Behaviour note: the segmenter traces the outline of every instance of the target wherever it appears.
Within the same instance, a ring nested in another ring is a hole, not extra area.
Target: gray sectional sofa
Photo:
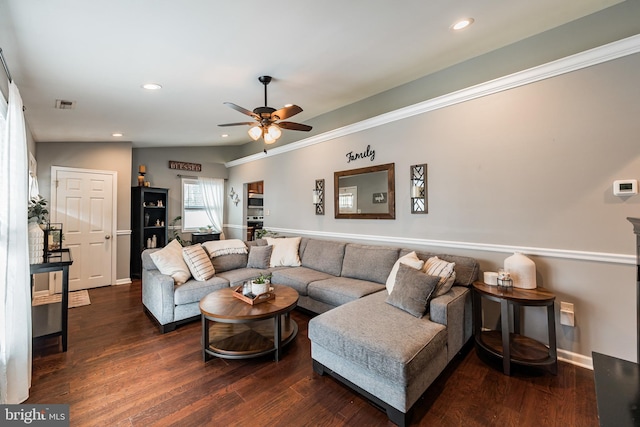
[[[308,329],[314,371],[322,375],[327,373],[365,396],[386,412],[391,421],[401,426],[406,424],[412,406],[470,338],[472,333],[471,295],[469,287],[478,277],[478,262],[472,258],[415,251],[422,261],[434,256],[449,262],[455,262],[455,284],[449,291],[430,300],[428,310],[422,318],[387,303],[388,293],[385,284],[396,260],[412,251],[407,249],[306,238],[302,238],[299,247],[300,266],[257,268],[247,268],[247,255],[225,255],[213,259],[216,275],[205,282],[190,281],[175,287],[172,278],[159,273],[149,255],[152,250],[143,251],[142,291],[144,308],[155,318],[164,330],[169,330],[182,321],[197,319],[199,315],[198,301],[212,290],[236,285],[267,272],[272,274],[272,282],[289,286],[297,290],[300,296],[298,306],[318,315],[309,321]],[[266,245],[264,239],[247,243],[249,247]]]

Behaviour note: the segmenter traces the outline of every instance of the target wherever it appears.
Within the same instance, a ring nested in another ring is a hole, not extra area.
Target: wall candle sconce
[[[144,177],[146,173],[146,166],[144,165],[139,165],[139,174],[137,178],[138,180],[138,186],[140,186],[141,187],[145,185],[144,182]]]
[[[410,192],[411,198],[411,213],[420,213],[424,214],[428,213],[427,196],[427,164],[411,165],[410,168],[410,174],[411,188]]]
[[[324,215],[324,191],[325,185],[324,179],[319,179],[315,181],[315,187],[313,191],[313,203],[315,206],[315,211],[316,215]]]

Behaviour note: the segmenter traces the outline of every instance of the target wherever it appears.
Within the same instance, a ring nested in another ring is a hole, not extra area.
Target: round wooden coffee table
[[[199,304],[201,313],[202,329],[203,358],[205,362],[214,357],[233,359],[241,359],[255,357],[273,353],[277,362],[281,358],[282,348],[294,339],[298,331],[297,323],[288,315],[296,307],[299,296],[296,290],[289,287],[280,285],[272,285],[276,298],[255,305],[251,305],[237,298],[233,294],[235,288],[227,288],[215,291],[204,297]]]

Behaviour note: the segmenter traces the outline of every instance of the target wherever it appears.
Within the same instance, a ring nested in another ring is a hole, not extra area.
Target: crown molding
[[[640,34],[630,37],[518,72],[405,107],[291,143],[271,149],[266,153],[258,153],[224,163],[228,168],[293,151],[403,119],[468,101],[571,72],[640,52]]]

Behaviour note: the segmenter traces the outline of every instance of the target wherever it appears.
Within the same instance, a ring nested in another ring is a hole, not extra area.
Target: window
[[[351,186],[349,187],[340,187],[339,190],[338,200],[339,210],[340,213],[357,213],[357,186]]]
[[[206,227],[212,224],[205,209],[205,205],[199,183],[197,179],[182,179],[182,232],[190,232],[197,231],[202,227]]]

